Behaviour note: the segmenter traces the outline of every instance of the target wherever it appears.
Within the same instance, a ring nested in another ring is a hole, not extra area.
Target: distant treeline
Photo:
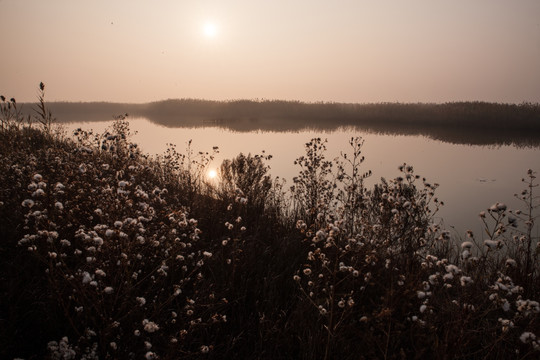
[[[312,129],[331,131],[341,127],[351,127],[370,132],[421,135],[449,142],[475,144],[513,144],[529,146],[540,146],[540,103],[507,104],[480,102],[453,102],[440,104],[410,103],[385,103],[357,104],[320,102],[316,103],[306,103],[297,101],[257,100],[216,101],[192,99],[179,99],[140,104],[98,103],[78,103],[58,102],[50,104],[50,109],[60,122],[68,122],[110,120],[115,115],[127,113],[132,117],[144,117],[155,123],[169,127],[194,127],[217,126],[240,132],[257,130],[270,131],[297,131]]]

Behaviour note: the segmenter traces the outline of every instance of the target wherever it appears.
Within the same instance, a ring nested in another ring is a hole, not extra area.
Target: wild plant
[[[523,210],[516,210],[507,218],[508,226],[517,229],[512,237],[513,242],[510,248],[514,247],[514,251],[509,255],[513,255],[517,266],[513,267],[520,270],[519,278],[531,289],[532,293],[538,296],[540,293],[540,286],[537,281],[540,277],[540,235],[537,227],[536,233],[533,232],[535,227],[536,221],[539,217],[538,209],[540,208],[540,196],[535,193],[535,189],[540,185],[536,182],[536,172],[529,168],[526,177],[522,178],[522,182],[527,186],[520,194],[515,194],[515,197],[522,201],[524,208]],[[519,220],[523,226],[515,225]]]
[[[352,232],[356,232],[356,224],[358,224],[362,216],[362,211],[365,210],[366,190],[364,183],[365,179],[371,176],[371,171],[361,172],[361,167],[364,160],[362,153],[362,147],[365,141],[360,137],[351,137],[349,144],[352,151],[351,155],[341,152],[341,157],[334,160],[337,165],[337,176],[338,188],[336,198],[338,202],[337,207],[341,217],[346,224],[345,226]]]
[[[267,174],[269,167],[264,163],[272,157],[268,155],[240,155],[231,160],[226,160],[222,163],[213,194],[218,201],[203,209],[206,214],[199,217],[206,232],[202,235],[211,240],[209,246],[216,244],[222,248],[213,250],[215,258],[212,269],[212,288],[220,290],[215,292],[229,300],[227,323],[223,328],[227,331],[225,335],[225,341],[220,348],[223,358],[234,357],[252,357],[262,351],[268,351],[266,358],[279,358],[279,348],[284,347],[280,342],[291,337],[283,329],[288,326],[288,313],[297,301],[294,285],[288,281],[297,265],[302,260],[297,257],[298,241],[291,239],[289,220],[282,222],[283,211],[274,207],[282,201],[283,192],[279,192],[283,183],[278,181],[272,182]],[[210,213],[211,217],[209,223],[202,220]],[[251,324],[251,331],[245,331],[246,324]]]
[[[540,308],[538,300],[538,269],[537,240],[529,230],[535,218],[536,199],[532,191],[535,187],[533,171],[529,170],[527,179],[522,179],[528,186],[519,196],[526,206],[524,210],[509,210],[505,204],[499,202],[492,205],[485,211],[480,212],[480,218],[484,225],[484,232],[487,238],[478,242],[471,230],[467,232],[467,239],[459,245],[459,256],[452,261],[448,253],[440,252],[441,256],[433,256],[432,249],[421,264],[423,269],[427,269],[429,275],[417,290],[422,303],[414,318],[424,326],[431,328],[437,336],[438,346],[433,348],[439,358],[444,354],[454,357],[481,353],[488,357],[499,357],[533,358],[540,349],[540,344],[537,340],[537,335],[540,324]],[[452,322],[443,323],[445,318],[454,318]],[[475,337],[475,333],[482,333],[483,337]],[[529,270],[525,272],[527,264],[531,264]],[[461,344],[457,348],[451,344]]]
[[[294,200],[293,204],[298,217],[304,219],[310,227],[314,223],[318,217],[325,216],[327,211],[331,208],[331,201],[334,201],[335,182],[331,179],[333,163],[325,158],[326,146],[327,141],[320,138],[314,138],[305,145],[305,154],[296,159],[294,164],[300,166],[299,175],[293,178],[293,184],[290,189]]]
[[[82,152],[91,153],[108,154],[112,156],[111,161],[115,163],[119,161],[122,162],[126,159],[144,158],[145,157],[141,152],[137,144],[131,141],[132,137],[137,133],[132,133],[129,127],[129,123],[126,119],[128,114],[123,115],[113,116],[114,120],[111,126],[106,129],[103,133],[96,133],[92,130],[87,130],[80,128],[75,129],[72,134],[74,139],[78,145],[77,150]]]
[[[219,148],[215,145],[211,151],[200,151],[196,152],[192,147],[192,140],[189,140],[184,153],[177,152],[175,144],[167,144],[168,148],[164,154],[158,158],[161,168],[160,174],[165,175],[173,175],[186,191],[187,201],[189,206],[194,205],[198,195],[206,194],[209,191],[207,179],[207,172],[210,164],[219,152]]]
[[[12,98],[8,101],[4,95],[0,95],[0,133],[4,134],[8,131],[13,129],[17,130],[21,129],[24,123],[27,122],[30,124],[30,119],[28,116],[26,119],[22,112],[22,108],[18,107],[16,100]]]
[[[304,267],[294,277],[306,299],[317,312],[326,334],[324,344],[324,358],[332,357],[337,349],[354,346],[346,351],[352,351],[356,348],[371,348],[372,353],[365,355],[375,357],[387,357],[401,347],[407,336],[408,326],[402,327],[415,302],[415,295],[408,290],[421,285],[420,262],[423,248],[435,239],[434,233],[429,233],[431,186],[417,191],[413,182],[417,179],[411,167],[404,166],[405,178],[399,177],[391,181],[384,181],[372,191],[362,190],[362,176],[357,178],[360,188],[349,185],[355,174],[361,174],[357,168],[353,173],[343,177],[349,186],[342,187],[340,197],[356,204],[358,208],[350,210],[357,213],[354,217],[341,211],[325,217],[321,227],[312,231],[303,220],[298,221],[298,227],[307,237],[310,247]],[[364,335],[352,343],[345,340],[352,331],[367,331]],[[358,154],[358,149],[352,141],[354,153]]]
[[[488,251],[478,258],[470,254],[472,242],[463,242],[461,259],[450,260],[453,253],[450,233],[434,222],[434,216],[443,203],[434,195],[438,184],[432,184],[414,173],[412,166],[405,164],[399,167],[403,175],[387,181],[383,179],[370,190],[350,186],[353,175],[336,176],[338,211],[322,207],[313,227],[302,220],[297,221],[297,227],[306,237],[305,241],[309,246],[305,263],[294,276],[307,305],[318,315],[303,312],[305,319],[310,319],[321,327],[312,326],[305,344],[317,349],[312,356],[331,358],[362,349],[366,357],[395,358],[401,356],[411,356],[412,343],[422,348],[422,356],[444,357],[471,356],[478,350],[485,354],[501,352],[505,354],[516,353],[525,358],[531,356],[539,348],[534,329],[538,327],[538,302],[532,299],[524,289],[523,282],[518,283],[509,276],[516,261],[512,259],[498,260],[501,254],[497,252],[503,240],[496,238],[506,234],[506,207],[500,203],[493,206],[488,211],[496,226],[486,227],[491,237],[482,244]],[[346,202],[340,199],[358,199],[355,217],[338,206]],[[524,215],[526,230],[531,223],[532,216]],[[522,239],[524,249],[531,249],[527,245],[528,241]],[[360,154],[352,140],[353,153]],[[477,332],[484,332],[484,337],[473,336]],[[347,187],[338,181],[345,178]],[[338,170],[343,173],[343,166],[338,164]],[[517,221],[512,218],[508,224],[513,224]],[[529,189],[535,188],[529,180]]]
[[[535,180],[537,175],[533,170],[529,169],[526,177],[522,178],[522,181],[527,187],[514,196],[524,205],[522,209],[509,209],[506,204],[498,202],[478,214],[484,226],[483,231],[487,237],[479,243],[472,232],[467,233],[468,240],[462,243],[461,261],[472,258],[481,262],[483,267],[492,271],[503,269],[511,273],[513,278],[526,289],[528,294],[537,296],[540,290],[535,280],[540,274],[539,256],[540,252],[539,243],[539,234],[534,232],[534,227],[536,220],[540,214],[537,213],[540,206],[539,197],[534,191],[538,185]]]
[[[403,166],[399,168],[406,173],[404,178],[398,178],[389,182],[385,181],[370,192],[365,189],[363,181],[371,173],[360,171],[363,159],[361,155],[362,139],[351,138],[352,155],[342,154],[341,160],[337,160],[337,176],[332,175],[330,164],[324,160],[324,147],[317,138],[306,144],[307,156],[299,158],[297,162],[301,167],[300,177],[295,179],[295,185],[292,189],[295,200],[311,211],[303,211],[309,220],[298,220],[297,227],[306,237],[309,248],[305,265],[294,277],[307,301],[317,312],[326,334],[324,344],[324,358],[329,358],[336,349],[345,345],[339,343],[345,333],[351,331],[352,324],[364,324],[372,329],[373,337],[364,337],[365,341],[377,344],[379,352],[375,351],[372,355],[385,356],[395,346],[390,341],[393,336],[392,322],[382,321],[394,317],[403,318],[403,310],[395,304],[398,298],[403,299],[406,287],[420,280],[416,278],[406,279],[401,273],[418,257],[415,253],[425,246],[429,215],[430,187],[418,192],[413,182],[418,178],[413,175],[412,167]],[[374,304],[372,299],[380,299],[380,304]],[[381,338],[377,333],[387,334]],[[404,307],[411,306],[405,302]],[[333,176],[335,181],[329,180]]]
[[[271,178],[268,174],[270,168],[263,162],[271,159],[271,155],[247,155],[241,154],[231,160],[224,160],[220,167],[218,189],[219,198],[226,202],[231,202],[230,194],[234,194],[235,199],[238,192],[247,199],[247,211],[252,214],[263,213],[272,184]]]
[[[60,311],[57,316],[65,319],[66,331],[73,351],[83,355],[86,348],[94,348],[99,357],[115,357],[127,354],[146,354],[146,358],[167,357],[175,354],[174,358],[191,356],[210,351],[212,347],[211,338],[205,338],[206,329],[225,320],[212,306],[221,302],[204,284],[206,263],[211,261],[213,254],[199,242],[201,232],[185,207],[176,201],[176,194],[180,189],[177,183],[169,183],[167,187],[153,175],[153,162],[137,155],[117,151],[100,153],[95,147],[89,148],[86,144],[75,144],[71,149],[51,148],[39,151],[34,162],[22,162],[28,171],[21,173],[21,180],[26,179],[26,198],[20,202],[24,217],[24,233],[18,242],[20,247],[29,253],[46,279],[46,288],[55,299],[55,304],[47,304]]]
[[[39,85],[38,103],[34,111],[35,112],[34,119],[38,124],[40,124],[43,130],[47,134],[51,134],[52,126],[56,119],[53,117],[51,112],[46,104],[45,99],[45,85],[42,81]]]
[[[293,229],[295,225],[294,217],[292,212],[293,210],[292,199],[286,187],[286,180],[279,177],[275,177],[272,182],[272,186],[268,194],[266,202],[266,208],[265,212],[268,216],[289,229]]]

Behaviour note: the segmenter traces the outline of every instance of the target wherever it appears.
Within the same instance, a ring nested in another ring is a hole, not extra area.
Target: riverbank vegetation
[[[340,103],[304,103],[296,101],[262,100],[215,101],[191,99],[181,99],[142,104],[86,103],[51,103],[50,107],[60,122],[84,122],[110,119],[112,115],[126,112],[135,117],[144,117],[155,123],[169,127],[196,127],[215,126],[234,131],[299,131],[310,129],[321,131],[331,131],[343,127],[350,127],[359,130],[380,133],[411,135],[422,135],[447,142],[479,145],[486,144],[512,144],[522,146],[538,146],[540,137],[540,103],[505,104],[478,102],[456,102],[439,104],[403,103],[350,104]]]
[[[52,118],[44,102],[32,124],[18,114],[15,101],[2,100],[2,126],[0,132],[0,354],[2,358],[99,359],[374,359],[432,358],[437,359],[535,359],[540,353],[540,272],[537,224],[538,201],[536,172],[524,169],[523,190],[516,195],[523,200],[523,209],[510,209],[498,202],[479,213],[486,232],[456,240],[433,220],[443,202],[436,197],[437,185],[422,177],[408,164],[400,165],[401,177],[382,180],[369,189],[363,184],[370,171],[363,168],[362,139],[350,138],[350,151],[337,159],[325,158],[326,141],[319,138],[310,139],[297,159],[298,175],[289,185],[268,175],[268,154],[238,156],[222,163],[217,179],[206,178],[207,164],[218,148],[199,153],[190,142],[184,151],[171,145],[166,153],[156,157],[145,156],[131,140],[128,119],[120,115],[107,132],[99,134],[81,129],[66,138],[49,125]]]

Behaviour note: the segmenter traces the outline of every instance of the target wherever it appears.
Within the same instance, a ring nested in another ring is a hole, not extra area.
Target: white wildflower
[[[34,201],[30,199],[26,199],[20,204],[24,207],[28,207],[29,208],[33,207],[35,203],[34,202]]]
[[[484,240],[484,245],[488,247],[490,249],[496,249],[501,247],[501,241],[499,240],[495,240],[488,239]]]
[[[153,360],[158,359],[158,357],[154,352],[148,351],[145,355],[145,359],[148,360]]]
[[[313,238],[313,242],[317,242],[325,240],[325,239],[327,235],[323,230],[319,230],[318,232],[317,230],[315,237]]]
[[[95,274],[99,276],[105,277],[106,275],[106,273],[101,269],[97,269],[96,271],[95,269]]]
[[[38,197],[43,196],[45,195],[45,191],[44,193],[43,189],[38,189],[34,192],[33,192],[32,196],[34,197]]]
[[[523,332],[520,337],[520,340],[524,343],[526,344],[531,342],[535,340],[536,340],[536,336],[534,333],[530,332]]]
[[[513,268],[517,267],[517,263],[514,259],[508,258],[510,259],[507,259],[505,263],[507,265],[505,266],[511,267],[515,267]]]
[[[539,302],[527,299],[528,300],[518,300],[517,299],[516,304],[518,311],[523,313],[527,316],[532,313],[540,313],[540,304]]]
[[[460,279],[461,286],[467,286],[465,285],[473,283],[473,281],[471,277],[465,276],[461,276]]]
[[[461,271],[456,265],[450,264],[445,266],[445,271],[446,269],[447,273],[451,273],[455,275],[460,273]]]
[[[151,333],[155,332],[160,329],[159,328],[158,324],[148,320],[149,319],[144,319],[142,322],[145,331]]]
[[[85,271],[84,273],[83,271],[83,275],[82,282],[84,284],[90,283],[92,280],[92,278],[90,274],[89,273]]]

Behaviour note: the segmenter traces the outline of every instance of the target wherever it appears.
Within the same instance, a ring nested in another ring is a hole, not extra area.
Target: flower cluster
[[[226,317],[210,309],[222,303],[206,285],[207,262],[212,261],[213,254],[201,241],[198,221],[190,216],[187,207],[177,200],[182,190],[178,184],[161,182],[156,175],[159,164],[133,152],[128,140],[127,125],[122,120],[113,127],[118,132],[101,137],[100,148],[80,140],[66,143],[65,147],[41,149],[35,153],[35,159],[12,159],[11,172],[22,188],[19,192],[23,197],[18,206],[23,217],[23,231],[17,243],[18,248],[27,252],[42,272],[48,288],[55,293],[55,304],[63,313],[71,328],[66,334],[72,339],[77,339],[76,334],[92,332],[100,339],[107,339],[106,343],[98,341],[96,352],[101,357],[116,357],[121,354],[153,352],[155,358],[179,351],[198,353],[202,345],[192,340],[207,328],[224,321]],[[72,358],[83,355],[86,346],[93,346],[85,337],[69,345],[66,337],[57,343],[49,343],[51,357]]]
[[[490,227],[482,214],[489,238],[480,243],[476,241],[472,232],[467,232],[467,240],[458,245],[453,242],[449,232],[433,221],[433,216],[443,203],[434,196],[438,184],[432,184],[414,173],[412,166],[404,164],[398,168],[404,174],[390,181],[383,180],[371,190],[364,189],[360,177],[355,188],[349,185],[359,171],[355,169],[361,162],[348,161],[354,168],[346,174],[342,164],[335,187],[329,177],[318,181],[325,188],[313,193],[322,194],[323,198],[309,200],[313,205],[324,198],[325,204],[335,202],[335,208],[317,207],[315,217],[297,220],[296,227],[305,237],[304,241],[307,245],[305,263],[292,277],[323,325],[328,336],[325,342],[326,351],[335,351],[335,339],[359,327],[369,330],[359,341],[366,341],[361,348],[369,348],[369,344],[377,344],[376,348],[384,348],[390,344],[399,348],[411,335],[429,343],[434,337],[450,339],[450,343],[461,343],[460,351],[465,354],[480,344],[453,337],[451,324],[441,328],[441,319],[462,318],[455,332],[463,334],[463,328],[492,334],[495,344],[501,338],[514,344],[514,351],[522,351],[522,344],[529,344],[535,351],[538,347],[535,335],[527,332],[539,325],[538,302],[524,296],[538,293],[538,287],[516,272],[528,258],[533,277],[538,271],[537,256],[522,246],[520,251],[505,253],[500,250],[508,243],[509,226],[523,235],[510,237],[528,245],[530,241],[530,234],[524,233],[519,220],[524,220],[525,231],[532,217],[519,217],[520,213],[516,211],[514,216],[507,216],[507,206],[497,202],[486,211],[496,224]],[[306,164],[303,157],[299,163],[316,174],[325,172],[322,162]],[[377,333],[389,334],[387,328],[391,323],[402,324],[392,332],[392,342]],[[433,349],[433,356],[439,356],[448,350],[443,347]],[[355,201],[354,209],[359,213],[351,215],[351,198]],[[522,285],[515,285],[512,278],[515,274]],[[354,154],[360,153],[354,145],[360,143],[352,141]],[[330,189],[343,189],[335,195]],[[296,196],[306,196],[307,192],[297,193]],[[344,186],[340,179],[348,179]],[[313,151],[308,143],[308,154]],[[383,356],[374,352],[371,356]]]

